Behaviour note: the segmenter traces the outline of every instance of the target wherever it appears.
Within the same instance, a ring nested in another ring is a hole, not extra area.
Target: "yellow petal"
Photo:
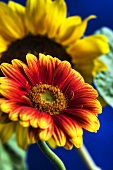
[[[68,31],[69,31],[68,36],[68,38],[66,34],[68,33],[66,31],[65,36],[64,35],[62,39],[60,39],[60,41],[61,43],[66,46],[74,42],[83,36],[87,26],[88,21],[91,19],[96,18],[94,17],[96,16],[92,15],[86,18],[86,19],[81,22],[79,20],[80,23],[79,24],[74,26],[74,28],[72,28],[72,27],[67,30]],[[69,30],[70,29],[72,30]]]
[[[22,127],[18,122],[16,125],[16,138],[19,146],[25,150],[30,143],[30,141],[28,137],[28,128],[26,127]]]
[[[8,45],[11,43],[7,41],[6,41],[1,35],[0,38],[0,53],[6,51],[8,47]]]
[[[86,60],[91,60],[101,55],[105,54],[109,52],[109,46],[107,42],[107,38],[104,35],[98,34],[96,35],[88,36],[84,38],[79,40],[75,43],[70,46],[67,50],[67,51],[72,57],[72,62],[75,63],[80,63],[85,61]]]
[[[14,123],[0,124],[0,139],[1,139],[3,143],[7,142],[9,138],[10,138],[13,133],[15,129],[15,123],[13,122]]]
[[[25,34],[24,28],[23,26],[23,22],[19,16],[10,8],[9,8],[7,4],[0,2],[0,32],[1,34],[6,40],[13,41],[19,38],[22,38]]]
[[[44,34],[45,32],[45,28],[44,24],[45,24],[44,20],[46,11],[46,1],[44,0],[27,0],[26,7],[25,21],[28,29],[31,33],[35,35],[38,34]]]
[[[40,140],[48,141],[51,137],[54,129],[54,126],[50,126],[49,128],[45,129],[40,129],[39,132],[38,136]]]
[[[96,72],[105,71],[108,69],[108,68],[105,63],[98,59],[95,59],[94,62],[94,66],[92,72],[93,77],[98,73]]]
[[[64,0],[54,0],[56,1],[51,1],[49,4],[49,0],[46,7],[46,10],[47,8],[45,20],[46,26],[46,30],[49,38],[51,38],[55,37],[58,31],[59,27],[62,23],[66,17],[67,7],[66,9],[66,4]]]
[[[27,32],[28,32],[26,27],[25,24],[25,7],[18,3],[14,2],[10,0],[8,3],[8,5],[18,16],[19,17],[20,17],[23,23],[21,24],[23,24],[25,33],[27,34]]]
[[[70,38],[70,37],[73,33],[74,29],[75,31],[76,26],[82,23],[81,17],[79,16],[73,16],[66,18],[60,27],[56,38],[56,41],[60,43],[64,43],[62,42],[64,41]]]
[[[69,140],[73,143],[74,146],[75,144],[75,147],[80,148],[82,145],[82,136],[80,136],[76,137]]]
[[[52,149],[56,148],[57,147],[56,143],[53,139],[52,136],[47,142]]]
[[[94,59],[96,60],[85,60],[83,63],[82,60],[80,64],[80,62],[75,64],[74,65],[74,69],[78,71],[83,77],[85,81],[86,82],[90,84],[92,83],[93,79],[93,78],[96,74],[96,73],[100,71],[104,71],[108,69],[107,68],[105,64],[101,61],[98,59]]]

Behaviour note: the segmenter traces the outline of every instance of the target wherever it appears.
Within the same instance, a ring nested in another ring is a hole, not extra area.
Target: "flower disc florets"
[[[30,91],[28,97],[29,95],[30,100],[32,103],[33,107],[34,107],[40,110],[41,111],[46,112],[52,115],[57,114],[58,114],[66,108],[67,104],[66,99],[62,92],[61,93],[60,89],[51,85],[45,84],[40,83],[40,84],[34,86]]]

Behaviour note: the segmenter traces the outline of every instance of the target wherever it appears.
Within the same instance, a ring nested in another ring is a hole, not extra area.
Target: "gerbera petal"
[[[98,120],[98,119],[95,114],[92,114],[94,113],[90,111],[85,109],[79,109],[75,108],[77,109],[67,109],[67,111],[65,111],[65,115],[72,118],[73,120],[77,121],[80,126],[85,129],[91,132],[95,132],[99,129],[100,125],[99,121]]]
[[[16,13],[8,7],[8,5],[2,2],[0,2],[0,14],[1,12],[0,19],[0,31],[2,36],[3,34],[3,37],[7,40],[8,39],[11,41],[13,41],[17,39],[22,38],[25,34],[25,32],[22,20],[21,19],[17,14],[18,13]],[[18,28],[17,21],[19,25],[19,26]],[[7,35],[4,37],[5,33]],[[8,38],[7,37],[8,35]]]
[[[42,83],[44,83],[51,84],[53,76],[53,70],[54,72],[53,67],[52,59],[54,59],[52,57],[48,55],[46,56],[43,54],[39,54],[39,64],[40,70],[39,68],[40,79]]]
[[[46,1],[44,0],[27,0],[26,7],[26,11],[25,15],[26,23],[28,29],[31,33],[35,35],[38,34],[44,34],[45,32],[44,21],[46,10]],[[38,16],[37,14],[38,11]]]
[[[62,39],[60,37],[60,43],[64,45],[65,46],[69,46],[67,45],[71,44],[76,41],[83,36],[87,26],[88,21],[93,18],[96,18],[94,17],[96,16],[92,15],[90,16],[83,20],[84,21],[79,24],[74,26],[76,27],[73,29],[71,27],[71,31],[67,31],[69,32],[69,35],[67,36],[63,36]]]
[[[30,120],[38,114],[38,112],[35,108],[27,107],[24,106],[17,109],[18,113],[19,111],[19,116],[20,120],[25,121],[26,121]]]
[[[5,124],[0,124],[0,138],[4,144],[6,141],[8,141],[8,140],[12,135],[15,129],[15,123],[13,122]]]
[[[73,148],[73,143],[69,141],[69,138],[68,140],[67,138],[66,143],[64,146],[65,149],[70,150]]]
[[[15,103],[11,102],[8,100],[4,101],[3,104],[2,102],[0,107],[2,111],[2,112],[9,113],[12,109],[13,108]]]
[[[32,54],[28,53],[26,56],[26,58],[29,70],[29,74],[31,78],[30,79],[32,78],[32,80],[31,80],[33,84],[34,85],[39,83],[40,82],[39,69],[39,62],[37,58],[37,57]],[[25,71],[28,76],[27,70],[27,68]]]
[[[70,103],[68,103],[71,109],[71,106],[73,109],[73,107],[77,108],[75,107],[80,108],[87,109],[95,113],[96,111],[99,115],[99,113],[102,113],[102,109],[101,105],[99,101],[95,99],[83,97],[84,98],[79,97],[78,99],[74,99],[68,102]]]
[[[76,137],[70,139],[70,140],[73,144],[75,146],[78,148],[80,148],[82,145],[82,136],[78,136]]]
[[[74,92],[81,88],[82,87],[84,83],[84,79],[83,78],[78,72],[73,69],[71,69],[70,73],[67,78],[67,79],[61,88],[61,84],[60,87],[66,96],[68,96],[68,99],[71,100],[73,98]]]
[[[36,109],[35,108],[35,112],[34,110],[35,114],[32,118],[31,116],[30,122],[31,126],[35,128],[38,127],[42,129],[46,129],[50,126],[52,126],[53,122],[52,118],[49,114],[42,112],[41,112]]]
[[[24,75],[26,79],[29,83],[27,83],[31,86],[35,84],[35,80],[31,71],[27,66],[26,64],[21,61],[17,59],[13,59],[15,60],[12,60],[12,63],[15,69],[24,74]]]
[[[6,63],[2,63],[1,66],[1,70],[5,76],[10,78],[14,80],[23,86],[26,87],[27,83],[27,81],[23,75],[10,64]]]
[[[52,84],[59,87],[60,86],[61,88],[63,82],[64,85],[65,80],[66,82],[67,77],[69,74],[71,70],[71,66],[69,62],[65,61],[63,61],[63,62],[59,64],[54,73],[53,81]]]
[[[86,83],[84,83],[81,88],[75,91],[74,90],[74,94],[73,98],[75,101],[75,99],[79,100],[79,98],[81,98],[86,97],[86,95],[87,93],[87,97],[91,98],[94,99],[98,97],[98,92],[90,85]]]
[[[40,140],[48,141],[51,137],[54,130],[54,126],[52,126],[54,125],[50,126],[46,129],[40,129],[38,133],[38,135]]]
[[[27,93],[23,90],[22,92],[18,87],[18,85],[16,89],[16,86],[12,85],[12,86],[9,84],[1,84],[0,87],[0,93],[4,96],[9,99],[14,98],[16,99],[14,100],[19,99],[21,99],[19,98]]]
[[[22,121],[20,120],[19,122],[21,126],[25,127],[25,128],[30,126],[30,121]]]
[[[47,114],[48,113],[41,112],[39,116],[39,118],[38,122],[39,126],[41,129],[45,129],[48,128],[48,127],[53,125],[53,121],[51,115]]]
[[[78,136],[82,136],[82,132],[83,134],[81,126],[80,126],[75,122],[77,121],[75,121],[69,117],[68,117],[64,115],[60,114],[61,115],[55,115],[53,119],[54,119],[56,125],[62,129],[65,133],[66,134],[71,138]]]
[[[52,137],[55,141],[55,142],[57,145],[58,146],[64,146],[66,143],[66,136],[62,130],[56,125],[54,125],[54,131]]]
[[[66,4],[64,0],[54,0],[56,1],[52,1],[50,2],[48,1],[46,8],[47,6],[47,8],[45,20],[46,26],[46,32],[49,38],[52,38],[56,36],[59,28],[61,24],[64,20],[66,17],[67,8],[66,10]]]

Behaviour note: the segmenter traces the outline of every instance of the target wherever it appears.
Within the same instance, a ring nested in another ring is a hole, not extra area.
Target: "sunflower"
[[[66,60],[72,63],[74,69],[79,71],[84,78],[86,82],[91,83],[96,73],[103,70],[107,69],[106,65],[101,61],[97,58],[101,55],[108,53],[109,49],[106,37],[103,35],[97,34],[99,35],[93,35],[85,37],[84,36],[85,31],[89,20],[96,17],[92,15],[87,18],[82,20],[80,16],[73,16],[67,17],[67,9],[66,4],[64,0],[27,0],[25,7],[15,2],[11,1],[7,4],[3,2],[0,2],[0,45],[1,63],[6,62],[10,63],[11,60],[15,58],[20,59],[25,62],[25,55],[29,52],[38,56],[39,53],[43,53],[46,54],[51,55],[60,59],[61,60]]]
[[[103,110],[98,100],[96,99],[98,95],[96,90],[90,85],[84,82],[84,80],[80,74],[72,68],[68,61],[62,61],[49,55],[40,54],[38,58],[32,54],[28,53],[26,57],[27,64],[17,59],[12,60],[12,64],[6,63],[1,63],[1,69],[5,77],[0,77],[0,107],[1,111],[0,116],[0,136],[3,142],[5,142],[9,139],[13,132],[15,131],[18,143],[21,147],[25,149],[29,144],[36,142],[40,139],[41,140],[48,141],[52,140],[58,146],[62,146],[68,149],[72,149],[73,145],[79,148],[82,144],[82,139],[83,129],[92,132],[96,132],[99,128],[100,125],[97,116]]]

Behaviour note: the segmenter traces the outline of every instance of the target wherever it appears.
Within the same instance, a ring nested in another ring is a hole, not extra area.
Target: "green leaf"
[[[11,136],[13,137],[5,144],[0,143],[0,170],[26,170],[27,168],[26,164],[25,163],[26,152],[24,151],[20,148],[18,146],[16,142],[15,136]]]
[[[110,52],[108,54],[104,55],[99,58],[101,60],[107,65],[108,69],[109,70],[105,71],[97,73],[97,74],[94,79],[94,83],[96,87],[100,94],[103,98],[109,105],[113,107],[113,31],[110,29],[106,27],[103,27],[103,28],[97,31],[96,30],[96,34],[101,34],[105,35],[108,39],[108,41],[110,48]]]

